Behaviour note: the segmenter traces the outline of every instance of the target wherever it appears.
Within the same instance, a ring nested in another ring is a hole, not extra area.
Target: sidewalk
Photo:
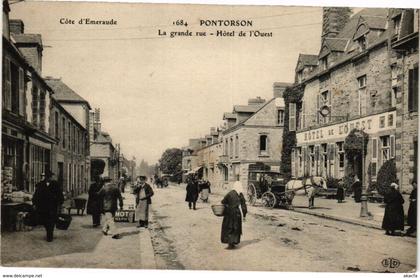
[[[117,240],[113,239],[109,236],[104,236],[100,227],[96,228],[92,228],[92,220],[90,215],[78,216],[72,213],[73,220],[68,230],[64,231],[56,229],[54,233],[54,241],[50,243],[45,241],[45,229],[41,226],[35,227],[32,231],[22,232],[8,232],[2,233],[1,256],[1,264],[5,266],[28,267],[55,267],[78,268],[120,268],[143,269],[154,269],[156,266],[150,232],[149,230],[136,228],[136,223],[116,223],[117,227],[122,238]],[[77,197],[84,197],[85,194],[83,194]]]

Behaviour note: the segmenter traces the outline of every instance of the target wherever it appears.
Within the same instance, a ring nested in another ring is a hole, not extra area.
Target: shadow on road
[[[240,243],[235,249],[240,249],[248,245],[254,244],[259,242],[263,239],[253,239],[251,240],[245,240]]]

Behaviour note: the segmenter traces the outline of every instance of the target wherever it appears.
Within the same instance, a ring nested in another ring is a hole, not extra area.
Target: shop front
[[[316,176],[331,177],[340,179],[349,174],[356,174],[360,177],[370,178],[376,181],[376,176],[379,169],[384,162],[395,157],[395,149],[396,111],[393,110],[348,121],[312,129],[303,130],[296,133],[297,145],[292,151],[292,177],[299,178],[305,176]],[[366,147],[364,146],[365,151],[357,156],[350,156],[346,153],[345,146],[346,139],[353,130],[357,130],[367,135]]]

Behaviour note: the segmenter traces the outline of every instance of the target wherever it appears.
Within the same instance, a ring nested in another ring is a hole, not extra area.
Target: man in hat
[[[148,227],[149,207],[151,203],[151,198],[154,194],[152,187],[147,183],[146,184],[147,178],[146,176],[138,176],[137,179],[136,186],[133,193],[135,194],[136,198],[136,210],[135,215],[136,221],[139,221],[138,228],[142,227],[146,228]]]
[[[111,181],[113,180],[109,178],[103,178],[102,180],[105,185],[99,190],[98,195],[103,198],[103,211],[105,215],[105,223],[103,226],[103,235],[112,235],[112,239],[119,239],[120,236],[116,229],[114,221],[115,212],[117,211],[117,201],[119,201],[119,206],[121,210],[123,207],[123,199],[120,191],[117,185]]]
[[[53,241],[53,236],[54,228],[56,223],[58,212],[62,204],[63,204],[64,198],[62,191],[58,185],[56,181],[52,180],[53,173],[48,169],[43,173],[41,175],[41,180],[36,186],[32,201],[39,218],[38,219],[40,224],[44,225],[46,232],[46,240],[49,242]]]

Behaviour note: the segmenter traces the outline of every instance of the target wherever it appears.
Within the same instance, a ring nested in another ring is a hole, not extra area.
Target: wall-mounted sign
[[[335,124],[310,130],[296,133],[297,141],[297,145],[301,144],[319,142],[324,142],[328,140],[337,140],[335,141],[343,140],[350,132],[352,130],[356,128],[362,130],[368,134],[374,134],[378,132],[384,131],[391,130],[396,128],[395,121],[396,115],[396,111],[392,111],[365,117],[354,120],[348,121],[344,123]]]

